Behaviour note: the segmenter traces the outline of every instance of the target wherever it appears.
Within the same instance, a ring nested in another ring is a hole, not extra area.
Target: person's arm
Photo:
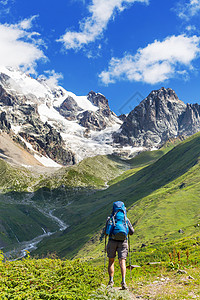
[[[131,236],[134,232],[134,229],[130,221],[129,220],[128,218],[128,223],[129,233]]]
[[[106,230],[108,222],[110,219],[110,217],[108,217],[106,223],[106,224],[103,230],[103,231],[106,236]]]

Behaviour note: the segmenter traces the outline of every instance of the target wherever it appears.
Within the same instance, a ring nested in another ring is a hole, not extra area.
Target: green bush
[[[100,269],[79,260],[75,260],[73,261],[48,258],[42,259],[33,259],[29,257],[20,261],[0,262],[0,291],[1,299],[25,299],[78,299],[88,299],[90,294],[100,286],[102,278],[102,272]]]

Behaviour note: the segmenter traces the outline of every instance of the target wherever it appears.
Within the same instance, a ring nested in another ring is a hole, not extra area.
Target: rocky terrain
[[[108,101],[103,95],[92,91],[86,96],[77,96],[69,92],[58,86],[50,87],[47,81],[42,79],[36,80],[18,70],[5,68],[0,71],[0,129],[5,132],[10,134],[15,141],[17,141],[26,148],[43,164],[47,166],[72,165],[86,157],[93,156],[99,154],[111,154],[113,150],[111,145],[112,141],[112,132],[119,128],[122,122],[109,108]]]
[[[108,101],[104,95],[91,91],[85,96],[77,96],[61,87],[50,85],[46,79],[34,79],[18,70],[10,68],[0,68],[0,130],[8,134],[11,138],[25,149],[42,165],[49,167],[58,167],[68,165],[74,165],[85,158],[97,155],[115,154],[127,157],[133,157],[136,153],[161,147],[167,140],[181,136],[190,136],[200,130],[200,104],[186,104],[180,100],[173,90],[163,88],[153,91],[137,106],[127,115],[117,117],[110,109]]]
[[[133,147],[143,146],[148,148],[159,147],[165,143],[168,139],[180,136],[180,135],[189,136],[199,131],[200,129],[200,104],[186,104],[180,100],[174,91],[169,88],[167,89],[163,88],[151,92],[135,109],[130,112],[124,121],[118,133],[113,133],[115,143],[122,145],[129,145]]]
[[[109,107],[108,101],[104,96],[99,93],[96,93],[92,91],[87,95],[87,98],[91,103],[95,105],[95,108],[92,104],[88,110],[84,110],[80,107],[72,96],[68,96],[63,102],[57,109],[62,116],[71,121],[78,121],[78,125],[79,124],[86,128],[86,132],[89,132],[91,130],[96,131],[100,131],[108,127],[113,125],[117,122],[120,123],[115,114],[111,111]]]

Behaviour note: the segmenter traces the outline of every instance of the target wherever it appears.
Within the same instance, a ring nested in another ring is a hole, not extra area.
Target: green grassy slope
[[[173,147],[173,143],[166,147],[157,151],[146,152],[139,155],[132,160],[126,161],[112,155],[104,156],[98,156],[86,159],[77,165],[72,167],[64,168],[51,175],[43,175],[37,176],[24,168],[13,167],[1,160],[0,161],[0,186],[5,198],[10,196],[9,191],[17,191],[12,197],[13,201],[12,205],[7,203],[7,212],[11,217],[6,218],[6,213],[2,219],[3,224],[0,235],[1,243],[11,244],[16,242],[15,234],[19,240],[30,240],[35,236],[41,234],[41,227],[53,228],[57,226],[37,210],[32,208],[32,203],[26,202],[30,195],[23,192],[28,190],[35,191],[31,196],[31,200],[39,207],[46,210],[50,210],[55,209],[54,214],[63,219],[66,223],[70,225],[70,229],[80,225],[81,222],[89,217],[108,202],[108,194],[109,190],[104,191],[99,194],[97,190],[104,187],[108,183],[116,186],[110,192],[114,191],[113,197],[117,197],[115,191],[120,195],[121,191],[121,181],[136,173],[147,165],[157,160]],[[25,201],[26,207],[31,213],[24,214],[19,207]],[[33,215],[38,215],[33,221]],[[20,225],[24,220],[25,226]],[[0,197],[0,205],[3,205]],[[63,246],[61,242],[60,248]]]
[[[123,178],[119,177],[118,182],[134,173],[128,169],[132,168],[135,174],[135,168],[143,167],[156,161],[173,147],[177,143],[181,141],[177,140],[169,143],[164,147],[159,150],[143,152],[136,157],[130,160],[124,160],[112,155],[107,155],[105,156],[101,155],[94,157],[86,158],[78,164],[74,166],[62,168],[51,175],[43,174],[34,174],[26,168],[16,166],[12,166],[1,159],[0,160],[0,190],[3,192],[16,191],[20,192],[27,191],[35,191],[43,187],[52,189],[56,189],[60,186],[72,187],[103,188],[109,181],[111,185],[114,184],[110,181],[124,173]],[[127,169],[128,171],[126,176]]]
[[[40,185],[51,188],[57,188],[61,185],[68,187],[99,188],[103,188],[108,181],[116,177],[131,167],[128,162],[112,155],[108,155],[104,156],[99,154],[99,156],[91,157],[85,159],[75,166],[63,168],[49,177],[45,178],[45,182],[42,181],[37,187],[37,189]]]
[[[8,247],[14,244],[18,244],[19,242],[31,240],[35,237],[44,233],[43,229],[47,231],[55,232],[54,231],[58,230],[58,225],[54,223],[51,219],[45,216],[36,209],[30,206],[26,205],[16,205],[3,202],[0,202],[0,245]]]
[[[16,167],[10,165],[1,159],[0,160],[0,191],[6,192],[15,190],[16,191],[25,191],[29,189],[35,183],[36,179],[31,173],[30,171],[24,168],[20,167]]]
[[[184,139],[183,137],[176,137],[178,138],[171,139],[166,142],[159,150],[149,151],[142,152],[138,155],[129,161],[129,162],[133,168],[145,166],[151,164],[159,159],[164,155],[171,150],[176,146],[181,143]]]
[[[67,187],[79,187],[96,188],[100,188],[104,187],[107,182],[112,179],[119,175],[130,167],[129,163],[117,157],[110,155],[106,156],[99,156],[88,158],[82,161],[77,165],[70,167],[61,168],[61,169],[51,175],[44,174],[40,175],[31,173],[28,169],[22,167],[12,166],[0,159],[0,188],[3,192],[16,191],[20,192],[27,191],[35,191],[43,187],[53,189],[57,188],[62,185],[64,185]]]
[[[103,276],[103,259],[98,263],[94,260],[86,262],[79,260],[59,260],[54,255],[49,258],[37,259],[30,258],[29,256],[25,259],[13,261],[2,261],[3,257],[0,250],[0,294],[3,299],[79,299],[107,299],[124,300],[140,298],[143,299],[167,300],[174,299],[178,300],[199,298],[200,294],[200,261],[199,236],[194,235],[188,239],[182,239],[162,245],[157,249],[151,246],[140,249],[140,251],[134,252],[132,258],[132,263],[137,263],[142,267],[131,270],[132,280],[130,277],[129,270],[127,270],[126,281],[130,291],[122,291],[106,288],[107,282],[107,276]],[[119,288],[121,280],[121,273],[118,263],[115,266],[114,286]],[[161,261],[161,264],[151,265],[146,263],[156,261]]]
[[[180,138],[179,138],[168,141],[162,148],[158,150],[150,151],[146,151],[142,152],[133,158],[129,160],[127,160],[127,164],[128,162],[130,166],[130,169],[126,171],[125,170],[122,174],[108,182],[108,185],[112,185],[125,179],[133,175],[139,171],[143,168],[154,163],[181,142]]]
[[[33,207],[36,206],[46,211],[57,209],[59,214],[63,214],[63,206],[67,206],[68,202],[74,201],[77,197],[78,201],[82,194],[86,195],[96,189],[104,187],[107,181],[118,175],[130,166],[124,161],[113,156],[96,156],[98,157],[89,158],[83,161],[78,165],[73,167],[63,168],[51,176],[43,174],[41,175],[33,174],[27,169],[18,167],[14,167],[0,159],[0,187],[1,191],[0,198],[0,245],[4,246],[16,244],[20,241],[29,240],[43,233],[42,227],[53,232],[58,228],[54,221],[50,219]],[[63,219],[71,225],[73,218],[80,214],[78,208],[74,216],[70,209]],[[34,193],[27,193],[27,191],[34,191]],[[25,203],[27,205],[21,205]]]
[[[53,232],[58,229],[57,224],[44,215],[31,205],[18,205],[19,196],[20,200],[24,200],[25,194],[23,191],[25,191],[32,187],[37,180],[37,178],[32,175],[27,169],[18,167],[14,167],[10,165],[2,160],[0,160],[0,247],[10,247],[20,242],[30,240],[39,235],[44,233],[42,226],[45,230]],[[12,194],[12,191],[18,191],[18,198],[16,193],[16,195]]]
[[[27,191],[34,192],[34,194],[30,194],[30,200],[34,202],[36,206],[46,210],[57,208],[54,212],[57,216],[62,218],[68,224],[72,226],[76,225],[80,219],[86,217],[96,210],[101,204],[97,204],[87,195],[94,194],[96,189],[104,188],[106,184],[114,184],[117,175],[116,183],[138,171],[137,167],[143,166],[150,163],[164,154],[164,151],[160,150],[140,154],[140,155],[130,161],[126,161],[112,155],[104,156],[98,156],[85,159],[77,165],[72,167],[63,168],[49,176],[44,174],[40,175],[31,173],[29,170],[21,167],[14,167],[0,159],[0,188],[5,198],[8,197],[8,202],[10,197],[10,193],[15,192],[12,197],[13,206],[7,204],[7,209],[12,217],[12,223],[9,217],[7,221],[13,229],[13,234],[8,230],[8,226],[4,226],[1,237],[9,244],[16,241],[14,234],[17,236],[23,236],[25,240],[32,239],[34,231],[34,236],[41,233],[41,227],[38,228],[36,221],[34,224],[30,214],[25,215],[21,215],[21,220],[25,219],[25,223],[30,222],[33,229],[25,231],[26,226],[17,226],[18,222],[19,206],[15,205],[26,202],[28,209],[31,209],[33,203],[29,203],[29,194],[25,193]],[[14,212],[16,209],[16,221]],[[67,203],[72,203],[69,207]],[[0,197],[0,205],[2,201]]]
[[[57,251],[58,255],[71,257],[75,255],[81,250],[85,243],[89,241],[84,248],[84,251],[80,252],[81,255],[87,255],[87,250],[89,255],[95,254],[100,246],[98,240],[100,236],[97,232],[103,227],[107,215],[109,215],[113,201],[120,200],[124,201],[129,210],[128,215],[131,221],[135,223],[136,227],[136,233],[133,238],[134,243],[145,242],[160,236],[171,235],[171,237],[178,237],[177,230],[181,227],[185,229],[189,227],[192,233],[195,224],[199,221],[198,217],[200,214],[199,197],[199,181],[200,175],[199,171],[200,141],[200,132],[177,146],[151,165],[142,169],[132,176],[124,180],[113,185],[106,190],[97,192],[93,195],[83,196],[80,202],[84,211],[84,202],[93,207],[93,214],[83,214],[79,219],[76,226],[70,227],[60,236],[54,239],[49,239],[41,244],[38,254],[48,250],[51,251]]]
[[[135,171],[135,168],[143,167],[156,161],[173,147],[173,143],[170,143],[168,146],[156,151],[148,151],[140,154],[136,157],[130,160],[124,160],[112,155],[108,155],[104,156],[102,155],[86,158],[78,164],[74,166],[61,168],[61,169],[51,175],[45,174],[40,174],[40,175],[31,173],[28,169],[22,167],[12,166],[1,159],[0,160],[0,190],[3,192],[16,191],[20,192],[27,191],[36,191],[41,188],[55,189],[62,185],[69,187],[104,188],[107,183],[113,184],[112,180],[124,173],[123,178],[119,177],[118,181],[121,181],[122,179],[127,177]],[[134,169],[133,171],[130,171],[130,167]]]

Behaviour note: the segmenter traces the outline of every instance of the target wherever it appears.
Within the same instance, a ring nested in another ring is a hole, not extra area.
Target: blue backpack
[[[127,238],[129,231],[128,224],[128,220],[126,214],[126,209],[124,203],[120,201],[118,201],[113,203],[113,209],[112,214],[109,219],[106,228],[106,234],[110,236],[111,239],[121,241],[125,240]]]

